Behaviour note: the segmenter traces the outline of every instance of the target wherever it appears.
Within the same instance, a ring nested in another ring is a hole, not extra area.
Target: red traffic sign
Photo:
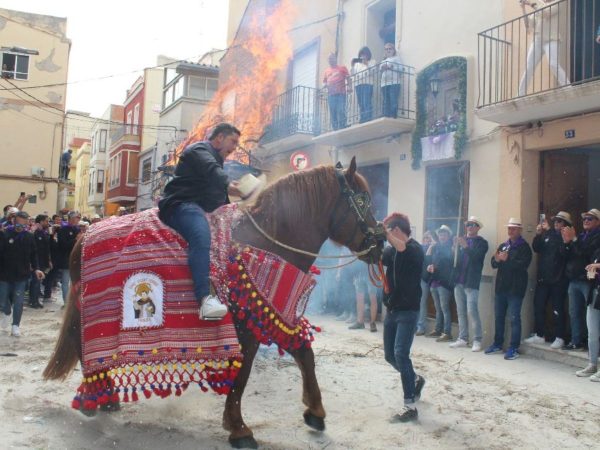
[[[307,154],[302,152],[294,152],[290,158],[290,162],[293,169],[298,171],[306,169],[310,166],[310,162],[309,158]]]

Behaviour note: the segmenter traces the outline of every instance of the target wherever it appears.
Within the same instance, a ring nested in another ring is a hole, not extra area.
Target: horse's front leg
[[[258,445],[253,436],[252,430],[244,423],[241,412],[241,402],[244,391],[251,372],[253,361],[259,346],[259,344],[252,333],[245,331],[238,332],[239,341],[242,346],[243,362],[242,366],[227,397],[223,417],[223,427],[230,432],[229,441],[233,448],[258,448]]]
[[[303,348],[289,352],[291,353],[300,369],[303,380],[303,392],[302,401],[307,407],[304,413],[304,420],[307,425],[317,430],[321,431],[325,429],[325,424],[324,419],[326,415],[324,408],[322,404],[321,394],[316,377],[315,370],[314,353],[312,348]]]

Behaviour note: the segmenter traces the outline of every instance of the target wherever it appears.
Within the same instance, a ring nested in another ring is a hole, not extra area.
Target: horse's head
[[[367,180],[356,171],[356,162],[353,156],[348,170],[342,170],[341,167],[336,167],[336,174],[340,188],[340,194],[332,212],[329,230],[329,237],[333,240],[344,245],[356,253],[364,252],[359,259],[368,263],[376,263],[380,260],[385,236],[382,225],[375,220],[371,207],[371,200]]]

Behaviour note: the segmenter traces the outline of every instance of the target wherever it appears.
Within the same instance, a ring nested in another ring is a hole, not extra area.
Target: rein
[[[366,249],[359,252],[348,255],[330,256],[326,256],[293,247],[279,241],[271,236],[265,231],[261,228],[247,209],[244,209],[244,212],[251,222],[256,229],[267,239],[273,243],[292,252],[316,258],[334,259],[351,258],[356,258],[352,262],[361,256],[368,254],[372,249],[376,248],[376,244],[372,245]],[[333,268],[338,268],[336,267],[330,267]]]

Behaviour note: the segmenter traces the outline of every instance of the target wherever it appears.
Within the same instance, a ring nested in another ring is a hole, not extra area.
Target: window
[[[2,77],[11,79],[28,80],[29,55],[10,53],[6,52],[2,54]]]
[[[151,177],[151,173],[152,163],[150,158],[146,158],[142,163],[142,175],[141,179],[142,183],[146,183],[150,181]]]
[[[90,171],[89,181],[88,192],[88,196],[90,196],[94,193],[92,187],[93,189],[93,180],[95,172],[94,170]]]
[[[184,90],[184,85],[185,79],[182,77],[174,84],[173,101],[175,101],[183,96]]]
[[[107,139],[107,130],[103,129],[101,130],[100,130],[98,147],[100,152],[104,152],[106,151]]]
[[[163,98],[163,103],[165,109],[167,107],[180,98],[184,96],[185,78],[182,76],[164,91]]]
[[[177,77],[177,73],[175,69],[170,68],[166,68],[165,71],[164,86],[168,85],[171,81]]]
[[[428,166],[426,172],[426,199],[424,224],[426,230],[434,230],[445,224],[451,228],[456,235],[457,230],[462,233],[460,227],[467,217],[469,184],[469,162],[463,162],[456,164],[448,164],[432,166]]]
[[[138,154],[133,152],[128,152],[128,161],[127,180],[127,184],[134,185],[138,180],[138,169],[139,171],[138,162]]]
[[[121,165],[122,159],[122,153],[120,153],[111,159],[110,166],[110,188],[114,188],[120,184]]]
[[[131,134],[131,128],[129,125],[131,125],[133,122],[133,112],[131,111],[127,112],[126,123],[128,126],[126,126],[125,134]]]
[[[174,88],[175,87],[171,86],[164,92],[164,97],[163,101],[164,107],[165,109],[173,103],[173,92]]]
[[[104,179],[104,170],[100,169],[97,171],[96,182],[96,192],[99,193],[103,193]]]
[[[211,99],[214,94],[218,88],[218,83],[217,79],[212,78],[200,77],[189,77],[189,96],[193,98],[206,100]]]
[[[133,119],[133,123],[134,125],[133,130],[133,134],[136,135],[138,134],[138,129],[137,125],[139,124],[140,106],[139,104],[140,103],[136,104],[134,108]]]

